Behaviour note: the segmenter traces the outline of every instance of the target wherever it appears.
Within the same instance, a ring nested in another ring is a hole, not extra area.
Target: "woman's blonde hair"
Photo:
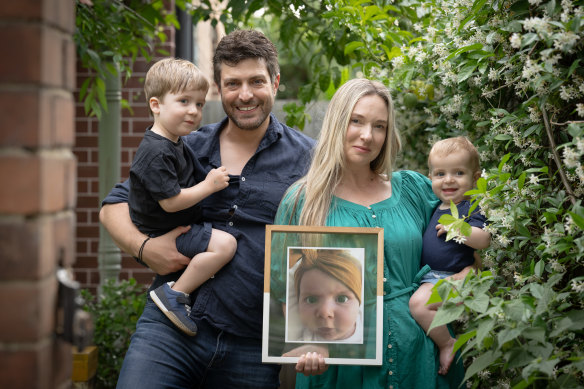
[[[338,89],[329,103],[324,119],[318,142],[315,148],[311,165],[306,176],[299,181],[301,188],[297,194],[304,193],[304,203],[299,220],[299,225],[325,225],[332,197],[346,167],[344,148],[347,130],[353,110],[358,101],[365,96],[376,95],[382,98],[386,104],[388,112],[386,138],[378,156],[370,164],[371,170],[377,174],[385,174],[390,180],[395,158],[401,147],[401,142],[395,123],[393,104],[389,90],[382,83],[366,79],[352,79]]]

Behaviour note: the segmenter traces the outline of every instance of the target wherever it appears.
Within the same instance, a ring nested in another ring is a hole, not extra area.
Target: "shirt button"
[[[393,359],[391,357],[389,360],[390,363],[393,363]]]
[[[229,226],[233,226],[233,222],[230,221],[228,224]]]
[[[390,384],[389,389],[393,389],[393,385],[391,385]]]
[[[392,345],[390,344],[388,344],[388,348],[391,349],[392,347]]]
[[[388,373],[390,376],[394,374],[392,373],[394,372],[390,371]]]
[[[245,177],[241,177],[241,181],[245,181],[246,180]]]
[[[372,218],[376,218],[376,215],[374,214],[373,213]]]
[[[383,282],[387,282],[387,280],[384,276],[383,281]]]
[[[388,336],[391,336],[391,331],[388,331]]]

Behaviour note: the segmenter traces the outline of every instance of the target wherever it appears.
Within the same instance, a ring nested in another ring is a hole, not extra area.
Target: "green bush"
[[[130,338],[135,330],[137,320],[142,313],[146,301],[145,286],[137,283],[135,279],[121,281],[109,280],[101,288],[98,299],[87,290],[82,290],[81,294],[85,301],[84,309],[92,314],[94,322],[94,343],[98,348],[98,364],[96,382],[97,388],[115,388],[125,354],[130,342]]]

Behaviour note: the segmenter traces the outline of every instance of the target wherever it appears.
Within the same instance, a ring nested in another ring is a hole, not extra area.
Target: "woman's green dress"
[[[383,366],[359,366],[333,365],[322,375],[307,377],[297,374],[296,388],[327,388],[370,389],[457,388],[461,383],[464,373],[461,363],[453,363],[447,376],[437,375],[439,364],[437,350],[432,341],[410,315],[408,302],[420,279],[420,259],[422,247],[422,235],[438,201],[431,189],[431,182],[423,175],[410,171],[399,171],[392,175],[392,194],[390,198],[367,207],[334,197],[327,220],[327,226],[384,227],[384,291]],[[293,189],[283,199],[274,224],[297,224],[303,200],[296,203],[296,194]]]

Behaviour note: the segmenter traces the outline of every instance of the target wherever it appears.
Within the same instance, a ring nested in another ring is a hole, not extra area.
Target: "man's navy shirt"
[[[306,173],[309,164],[314,141],[305,135],[282,124],[271,113],[269,126],[255,153],[245,165],[240,175],[230,177],[230,183],[227,188],[211,195],[202,202],[203,220],[211,222],[214,228],[226,231],[236,238],[238,246],[234,258],[211,279],[194,292],[195,300],[192,314],[193,318],[206,320],[216,327],[230,333],[246,337],[261,338],[264,274],[265,224],[272,224],[280,201],[287,188]],[[182,139],[194,155],[194,163],[201,165],[194,171],[202,177],[196,177],[197,182],[201,181],[211,169],[221,166],[219,137],[220,131],[227,125],[227,117],[222,122],[205,126]],[[103,204],[127,202],[129,187],[127,181],[117,185],[104,200]],[[157,275],[150,289],[155,288],[165,282],[178,279],[180,272],[164,276]]]

